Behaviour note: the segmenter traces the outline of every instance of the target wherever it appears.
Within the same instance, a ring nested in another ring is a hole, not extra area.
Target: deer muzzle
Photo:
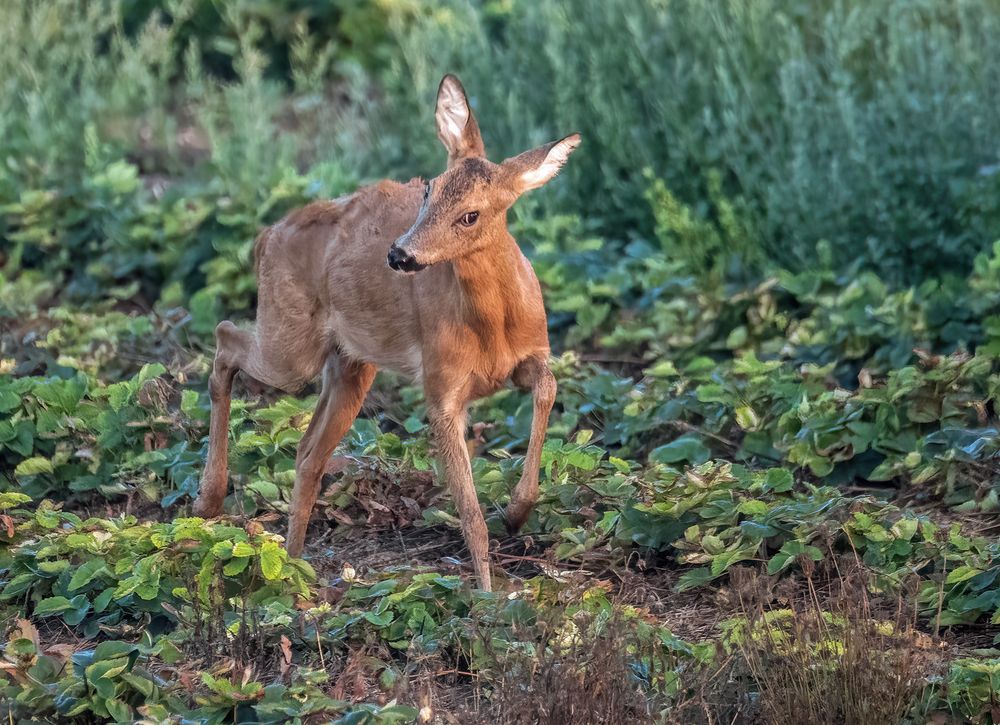
[[[420,264],[411,253],[401,248],[394,243],[390,248],[387,258],[388,266],[396,272],[413,273],[423,269],[428,265]]]

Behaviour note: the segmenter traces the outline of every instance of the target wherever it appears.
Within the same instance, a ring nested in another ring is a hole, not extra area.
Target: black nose
[[[421,270],[426,266],[417,262],[413,255],[393,244],[390,248],[387,258],[388,267],[396,271],[403,272],[415,272]]]

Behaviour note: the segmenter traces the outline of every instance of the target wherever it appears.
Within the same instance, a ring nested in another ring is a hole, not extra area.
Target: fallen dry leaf
[[[191,673],[184,671],[177,671],[178,679],[187,692],[194,692],[194,685]]]
[[[327,517],[333,519],[339,523],[346,526],[352,526],[356,524],[353,519],[342,511],[331,506],[326,511]]]
[[[76,647],[69,644],[55,644],[45,648],[45,654],[54,655],[64,660],[69,659],[76,651]]]
[[[153,432],[147,432],[144,436],[144,448],[146,452],[163,449],[167,446],[169,440],[166,434],[160,431]]]
[[[12,639],[29,639],[37,650],[39,647],[39,639],[37,629],[28,619],[16,619],[17,628],[13,634]]]
[[[292,652],[291,643],[287,636],[281,634],[280,641],[280,645],[281,659],[279,663],[279,669],[282,675],[286,674],[292,663]]]

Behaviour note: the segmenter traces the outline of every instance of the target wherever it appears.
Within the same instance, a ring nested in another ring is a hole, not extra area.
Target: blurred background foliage
[[[74,283],[93,284],[129,274],[115,257],[145,246],[144,283],[154,299],[170,281],[185,300],[215,276],[203,266],[219,251],[245,254],[229,243],[303,198],[341,192],[361,181],[385,175],[431,175],[443,166],[431,115],[434,91],[443,71],[458,71],[469,90],[491,153],[498,158],[577,129],[587,149],[566,172],[567,182],[535,199],[540,212],[573,209],[618,252],[635,237],[650,238],[661,216],[683,207],[684,222],[727,226],[722,236],[659,235],[666,255],[690,262],[695,271],[782,267],[795,272],[822,266],[834,273],[873,270],[892,288],[965,274],[1000,231],[1000,85],[989,81],[1000,75],[1000,13],[989,0],[959,2],[765,0],[729,3],[602,0],[519,2],[319,1],[104,0],[93,3],[15,3],[3,26],[0,200],[6,210],[4,231],[25,266],[51,265],[54,248]],[[103,212],[85,228],[73,218],[96,204]],[[228,205],[224,216],[202,208],[220,198]]]

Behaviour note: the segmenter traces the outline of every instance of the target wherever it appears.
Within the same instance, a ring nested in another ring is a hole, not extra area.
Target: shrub
[[[376,149],[381,166],[418,174],[441,166],[442,157],[430,130],[433,91],[443,71],[457,71],[470,91],[491,151],[501,157],[572,131],[581,131],[585,146],[565,172],[570,181],[547,193],[549,200],[584,210],[614,237],[652,229],[641,200],[646,189],[641,170],[649,165],[678,197],[704,215],[711,209],[712,173],[720,173],[724,191],[744,199],[760,238],[752,240],[766,258],[798,270],[816,265],[816,243],[827,239],[836,269],[873,268],[894,284],[950,271],[967,272],[973,257],[1000,234],[1000,165],[994,140],[1000,133],[1000,121],[991,110],[1000,104],[1000,87],[985,80],[1000,73],[1000,48],[990,40],[1000,32],[1000,11],[986,0],[950,5],[928,2],[842,0],[823,4],[791,0],[668,3],[595,0],[492,3],[484,6],[453,0],[394,25],[399,47],[383,83],[391,103],[380,115]]]

